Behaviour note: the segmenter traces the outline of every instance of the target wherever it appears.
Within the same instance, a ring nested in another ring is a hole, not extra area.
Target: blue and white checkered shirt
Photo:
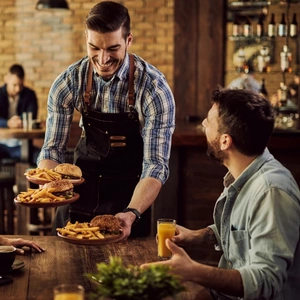
[[[163,183],[167,180],[169,173],[168,163],[170,154],[172,135],[175,128],[175,104],[172,92],[164,76],[161,72],[138,56],[134,55],[135,61],[134,86],[136,97],[135,108],[138,114],[141,127],[141,133],[144,144],[144,150],[143,167],[141,178],[150,177],[156,178]],[[38,158],[37,163],[44,159],[50,159],[62,163],[64,160],[64,154],[69,137],[69,131],[73,117],[74,108],[82,113],[83,96],[87,82],[87,77],[88,57],[86,57],[69,66],[67,70],[60,74],[54,82],[49,92],[48,105],[48,114],[45,139],[41,152]],[[123,64],[120,68],[110,80],[106,82],[94,72],[91,93],[91,103],[90,108],[103,112],[114,113],[129,112],[127,101],[128,91],[129,54],[127,54]]]

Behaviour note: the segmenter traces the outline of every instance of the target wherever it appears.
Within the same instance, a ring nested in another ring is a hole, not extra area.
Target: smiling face
[[[216,104],[214,104],[208,113],[207,118],[203,120],[202,124],[205,130],[205,132],[207,140],[207,152],[206,152],[208,156],[214,159],[218,162],[222,164],[227,156],[226,155],[221,149],[220,141],[221,135],[218,131],[219,126],[218,123],[219,117],[218,108]]]
[[[91,30],[87,29],[86,32],[87,49],[87,53],[92,63],[94,68],[99,75],[105,80],[109,80],[115,73],[119,69],[123,62],[127,52],[132,42],[132,34],[130,33],[125,40],[122,33],[122,28],[117,29],[119,30],[113,32],[101,33]]]

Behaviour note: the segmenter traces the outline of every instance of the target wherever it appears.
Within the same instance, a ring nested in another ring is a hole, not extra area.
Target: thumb
[[[183,250],[184,249],[178,246],[173,242],[169,239],[166,239],[166,242],[165,242],[168,249],[174,254],[183,254],[186,252]]]

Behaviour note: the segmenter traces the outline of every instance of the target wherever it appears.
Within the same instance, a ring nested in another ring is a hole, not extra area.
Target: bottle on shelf
[[[256,27],[256,36],[260,37],[264,36],[264,22],[263,24],[264,19],[264,15],[262,14],[261,14],[257,24]]]
[[[280,53],[280,64],[281,70],[282,72],[286,72],[291,73],[292,71],[291,63],[292,61],[292,54],[289,50],[288,46],[284,44],[283,49]]]
[[[280,91],[279,89],[280,95],[280,106],[286,106],[287,102],[287,87],[282,81],[280,84]]]
[[[233,22],[232,31],[232,36],[237,37],[241,35],[241,30],[242,32],[241,26],[242,26],[237,17],[236,16]]]
[[[265,79],[263,77],[262,79],[260,91],[259,93],[266,98],[268,97],[268,93],[266,89],[265,83]]]
[[[291,21],[290,25],[289,32],[290,37],[297,37],[298,25],[296,15],[296,13],[293,13],[292,23]]]
[[[242,47],[238,50],[238,54],[236,64],[236,72],[239,73],[248,73],[249,71],[249,66],[248,66],[245,54],[244,48]]]
[[[275,37],[276,35],[276,30],[275,15],[273,12],[271,15],[270,23],[269,21],[268,28],[268,36],[271,37]]]
[[[282,13],[282,17],[280,23],[278,25],[278,36],[283,37],[287,36],[287,24],[285,18],[285,13]]]
[[[257,57],[258,68],[259,72],[264,73],[269,73],[270,71],[270,57],[269,52],[270,52],[268,47],[264,46],[262,46],[261,50],[260,48],[260,53]]]
[[[250,17],[246,17],[246,20],[243,27],[243,35],[246,37],[252,36],[253,31],[252,28],[252,24],[249,18]]]

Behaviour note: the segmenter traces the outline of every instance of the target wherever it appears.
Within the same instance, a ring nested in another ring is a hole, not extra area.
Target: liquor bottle
[[[266,89],[265,83],[265,79],[263,77],[262,80],[261,87],[259,93],[266,98],[267,98],[268,94],[268,93]]]
[[[243,35],[246,37],[252,36],[252,24],[249,18],[247,17],[243,27]]]
[[[283,37],[287,36],[287,25],[285,19],[285,13],[282,13],[282,17],[280,22],[278,26],[278,36]]]
[[[256,28],[256,36],[260,37],[264,36],[264,23],[263,25],[264,16],[262,13],[258,21]]]
[[[292,21],[290,25],[289,32],[290,37],[297,37],[298,25],[296,17],[296,12],[295,14],[294,12]]]
[[[268,36],[271,37],[275,37],[276,35],[276,30],[275,15],[273,12],[271,15],[271,19],[268,25]]]
[[[291,63],[292,59],[292,54],[289,50],[288,46],[284,44],[283,49],[280,53],[280,64],[281,70],[282,72],[286,72],[291,73],[292,71]]]
[[[236,37],[241,35],[241,25],[237,17],[235,17],[232,28],[232,34],[235,38]]]
[[[280,105],[282,106],[286,106],[287,102],[287,87],[282,81],[280,84]]]

